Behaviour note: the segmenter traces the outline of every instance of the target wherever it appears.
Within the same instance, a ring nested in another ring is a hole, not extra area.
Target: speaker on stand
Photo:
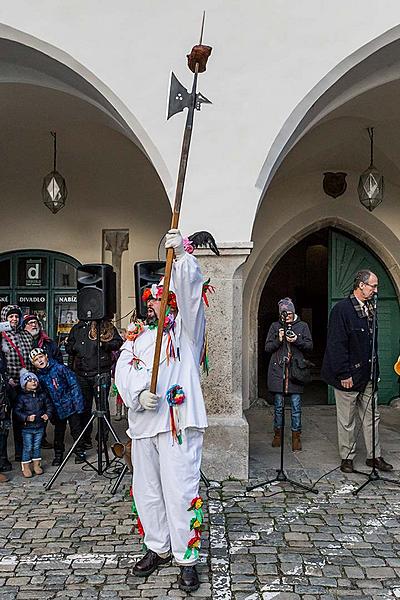
[[[111,464],[108,453],[105,427],[110,431],[116,442],[121,443],[108,418],[106,393],[107,385],[107,373],[101,375],[100,362],[100,344],[101,322],[105,320],[112,320],[116,311],[116,275],[111,265],[105,264],[85,264],[77,269],[77,311],[78,319],[82,321],[95,321],[97,330],[97,374],[96,407],[84,429],[67,454],[65,458],[45,487],[46,491],[50,488],[79,444],[90,424],[97,418],[97,467],[85,459],[86,464],[100,475],[104,474]],[[103,466],[103,453],[105,464]]]

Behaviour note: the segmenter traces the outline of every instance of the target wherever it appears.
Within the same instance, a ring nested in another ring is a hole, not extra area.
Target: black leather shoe
[[[191,592],[196,590],[199,588],[200,584],[196,568],[195,566],[186,566],[184,567],[180,567],[180,574],[178,580],[178,585],[179,589],[187,592]]]
[[[62,464],[63,460],[63,455],[61,454],[56,454],[52,462],[52,466],[59,466]]]
[[[151,550],[148,550],[144,557],[137,562],[132,569],[133,576],[146,577],[152,573],[160,566],[165,565],[170,563],[171,559],[170,555],[164,558],[160,557],[159,555]]]
[[[349,459],[342,459],[341,463],[340,470],[345,473],[351,473],[354,471],[353,466],[353,461]]]
[[[86,457],[85,452],[77,452],[77,453],[75,457],[75,464],[81,464],[85,462],[86,462]]]
[[[12,470],[12,466],[11,462],[7,459],[3,459],[0,463],[0,473],[4,472],[8,472]]]
[[[46,449],[53,449],[53,444],[52,444],[45,438],[43,438],[41,444],[41,448]]]
[[[389,471],[393,470],[393,465],[390,464],[386,462],[383,458],[384,457],[378,457],[380,458],[375,458],[375,464],[373,460],[374,459],[367,459],[366,461],[366,465],[370,467],[374,467],[379,470],[382,471]]]

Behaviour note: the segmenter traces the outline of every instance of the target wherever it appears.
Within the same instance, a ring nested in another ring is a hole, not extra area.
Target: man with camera
[[[378,277],[371,271],[366,269],[358,272],[355,277],[352,292],[349,297],[337,302],[331,310],[329,321],[327,343],[321,374],[325,382],[333,386],[336,401],[339,453],[341,457],[341,471],[347,473],[353,472],[353,461],[356,451],[355,419],[356,409],[358,411],[362,425],[367,454],[366,465],[384,471],[389,471],[394,468],[382,458],[381,453],[378,428],[379,422],[379,412],[375,410],[375,464],[373,463],[372,440],[372,402],[377,403],[377,393],[373,394],[371,375],[371,365],[373,337],[374,297],[378,290]],[[377,375],[378,377],[379,373],[378,355],[375,355]]]
[[[285,395],[290,399],[291,409],[292,451],[301,451],[301,394],[303,393],[305,381],[301,381],[301,375],[294,376],[294,367],[303,367],[304,359],[304,352],[312,352],[313,344],[311,335],[308,325],[299,319],[295,312],[295,308],[291,299],[287,297],[278,302],[279,320],[273,323],[270,327],[265,344],[266,352],[272,354],[268,370],[268,388],[274,397],[274,437],[272,443],[272,447],[279,447],[281,443],[282,416],[284,408]]]

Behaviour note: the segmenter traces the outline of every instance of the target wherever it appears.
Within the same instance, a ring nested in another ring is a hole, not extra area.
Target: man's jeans
[[[292,431],[297,432],[301,432],[301,394],[287,394],[284,398],[289,398],[291,403],[291,427]],[[284,399],[282,394],[274,394],[274,404],[275,408],[274,413],[274,430],[280,430],[282,425],[282,413],[283,409]]]
[[[44,425],[40,424],[38,425],[29,425],[25,426],[22,430],[22,438],[23,442],[22,457],[21,461],[26,463],[32,460],[41,460],[41,444],[44,433]]]

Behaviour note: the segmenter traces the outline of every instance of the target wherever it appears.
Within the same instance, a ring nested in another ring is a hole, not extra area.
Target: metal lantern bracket
[[[51,134],[53,138],[53,170],[45,176],[43,180],[42,191],[43,202],[52,213],[55,214],[65,206],[68,192],[64,177],[57,171],[57,133],[52,131]]]

